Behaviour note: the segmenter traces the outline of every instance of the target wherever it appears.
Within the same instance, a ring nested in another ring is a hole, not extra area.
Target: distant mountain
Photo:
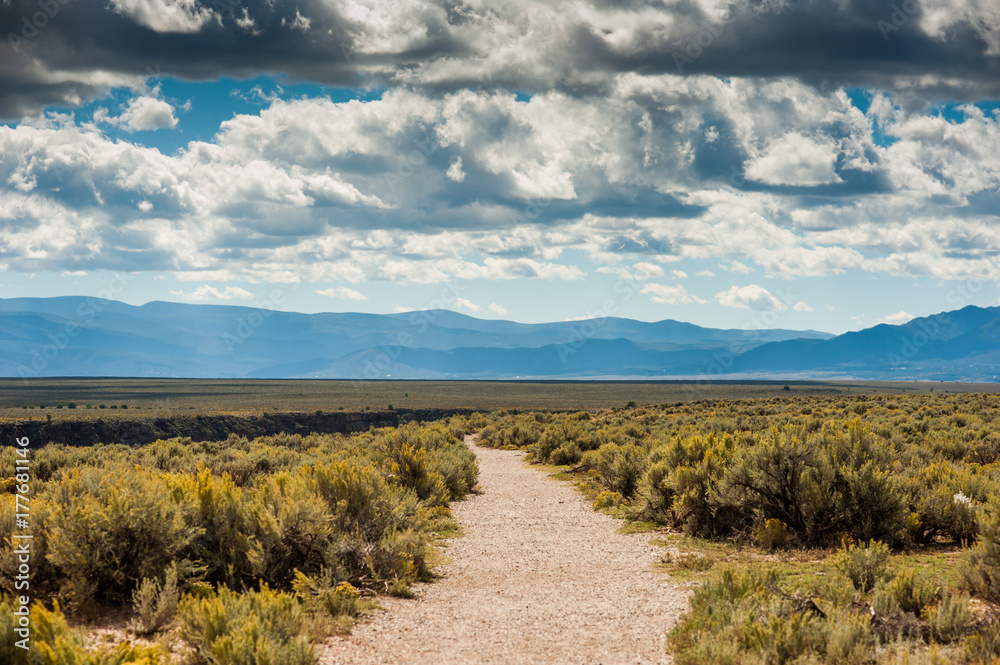
[[[613,317],[592,320],[533,324],[478,319],[443,309],[387,315],[352,313],[301,314],[243,307],[154,302],[141,306],[81,297],[0,299],[0,376],[142,376],[211,378],[472,378],[483,379],[546,378],[699,378],[708,377],[922,379],[994,381],[1000,367],[1000,308],[967,307],[898,325],[882,325],[837,336],[815,331],[711,329],[673,320],[645,322]]]
[[[1000,307],[983,308],[968,306],[962,309],[914,319],[902,325],[881,324],[861,331],[847,333],[830,339],[788,340],[763,344],[740,355],[733,364],[732,371],[744,373],[767,372],[834,372],[847,373],[857,378],[922,378],[952,380],[994,381],[1000,373]]]
[[[84,297],[0,299],[0,376],[127,376],[259,378],[538,377],[663,376],[699,372],[715,354],[730,348],[751,348],[764,343],[797,339],[827,340],[831,335],[814,331],[766,330],[719,330],[671,320],[650,323],[614,317],[584,321],[526,324],[502,320],[482,320],[442,309],[387,315],[352,313],[301,314],[244,307],[153,302],[140,306]]]

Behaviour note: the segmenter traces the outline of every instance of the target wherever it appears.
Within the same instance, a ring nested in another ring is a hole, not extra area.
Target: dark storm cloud
[[[293,79],[336,85],[391,85],[402,83],[443,90],[484,85],[529,91],[560,89],[580,94],[599,91],[612,73],[627,72],[756,77],[795,77],[822,88],[857,85],[903,89],[915,86],[929,94],[960,98],[1000,97],[1000,59],[994,35],[996,18],[956,12],[951,24],[926,33],[921,6],[914,0],[893,3],[877,0],[777,2],[736,1],[727,13],[705,13],[695,2],[680,2],[668,7],[658,2],[581,2],[577,11],[539,2],[509,3],[481,9],[458,2],[399,2],[388,16],[379,6],[357,11],[361,2],[291,2],[287,0],[111,0],[41,0],[15,0],[0,5],[0,114],[11,119],[54,103],[75,104],[93,97],[107,87],[158,72],[193,80],[210,80],[221,76],[250,77],[263,73],[284,73]]]

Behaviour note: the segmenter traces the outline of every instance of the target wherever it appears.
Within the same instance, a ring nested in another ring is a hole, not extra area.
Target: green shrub
[[[754,512],[761,523],[771,518],[780,521],[796,532],[805,535],[812,532],[816,514],[827,512],[822,504],[827,495],[820,488],[818,471],[820,463],[817,451],[791,430],[780,432],[776,429],[754,446],[740,449],[726,473],[725,482],[728,489],[745,509]]]
[[[737,569],[728,566],[708,578],[691,596],[688,611],[667,637],[677,665],[694,665],[709,662],[740,663],[789,663],[799,658],[822,658],[827,649],[828,628],[816,614],[795,601],[786,601],[773,571],[757,567]],[[837,654],[854,653],[864,637],[853,630],[838,636]]]
[[[779,520],[774,519],[770,519],[758,526],[753,535],[759,546],[769,550],[773,550],[786,547],[792,535],[787,526]]]
[[[596,509],[611,508],[618,508],[623,502],[623,496],[619,493],[605,490],[599,493],[593,502],[592,506]]]
[[[223,587],[207,599],[186,596],[181,600],[179,611],[181,637],[191,649],[194,663],[210,665],[314,665],[318,660],[309,641],[301,635],[304,625],[303,613],[294,595],[273,591],[264,585],[259,589],[240,594]]]
[[[173,621],[177,611],[179,597],[176,565],[172,565],[166,573],[165,580],[162,585],[156,579],[144,578],[133,593],[133,610],[136,616],[131,623],[132,630],[139,635],[149,635],[160,631]]]
[[[946,643],[952,642],[968,634],[973,627],[974,617],[969,606],[969,596],[965,594],[958,594],[944,593],[938,605],[927,609],[924,613],[924,618],[928,625],[933,639],[939,642]]]
[[[920,616],[924,609],[939,600],[941,596],[941,588],[919,573],[911,569],[907,569],[897,574],[887,583],[878,587],[875,595],[885,594],[891,602],[883,602],[883,607],[893,606],[904,612]]]
[[[888,578],[889,574],[887,568],[889,557],[889,547],[883,543],[872,540],[867,545],[848,543],[842,547],[831,560],[832,565],[849,579],[857,590],[864,592],[872,590],[879,582]]]
[[[872,633],[869,616],[844,610],[835,610],[827,619],[825,651],[825,662],[835,665],[866,665],[872,662],[875,646],[875,639]]]
[[[161,478],[154,472],[120,466],[112,474],[104,469],[85,468],[66,472],[44,495],[51,506],[49,518],[43,527],[46,531],[47,560],[57,569],[64,580],[63,591],[72,602],[84,605],[94,600],[126,601],[137,584],[144,578],[157,576],[172,562],[181,560],[199,531],[186,517],[186,507],[171,496]]]
[[[122,643],[112,647],[86,647],[87,639],[82,631],[70,628],[58,605],[50,611],[38,602],[31,609],[31,637],[30,648],[26,651],[16,646],[16,641],[22,638],[14,632],[17,618],[9,604],[0,599],[0,662],[4,663],[28,665],[159,665],[169,661],[159,648]]]
[[[963,587],[977,597],[996,603],[1000,602],[1000,514],[995,512],[985,525],[977,544],[965,554],[959,569],[962,579]]]
[[[1000,658],[1000,624],[992,622],[981,629],[976,633],[969,636],[965,639],[963,647],[963,656],[966,662],[976,665],[994,665]]]
[[[235,485],[229,476],[218,477],[213,475],[210,470],[202,466],[195,475],[181,474],[171,476],[166,480],[171,495],[178,503],[189,507],[191,526],[196,530],[189,547],[193,559],[198,561],[204,567],[206,579],[213,583],[229,583],[252,582],[254,578],[253,569],[248,554],[250,550],[256,521],[251,512],[252,502],[246,498],[242,489]]]
[[[329,570],[325,569],[318,575],[311,577],[297,571],[292,585],[296,595],[303,601],[305,607],[319,608],[331,617],[355,617],[360,613],[364,606],[360,600],[360,592],[347,581],[341,581],[338,585],[334,580]]]
[[[620,445],[608,442],[595,451],[589,452],[584,456],[584,463],[594,468],[602,482],[605,486],[627,498],[634,496],[638,488],[640,480],[645,472],[646,458],[645,452],[639,447],[633,444]]]

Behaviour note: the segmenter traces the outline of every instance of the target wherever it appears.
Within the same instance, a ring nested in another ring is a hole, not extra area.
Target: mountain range
[[[896,325],[882,325],[837,336],[817,331],[712,329],[677,321],[643,322],[617,317],[538,324],[479,319],[443,309],[394,314],[330,313],[307,314],[244,307],[153,302],[140,306],[93,298],[71,297],[0,299],[0,375],[9,377],[82,376],[223,378],[455,379],[797,378],[922,379],[995,382],[1000,364],[1000,307],[981,308],[972,306]]]

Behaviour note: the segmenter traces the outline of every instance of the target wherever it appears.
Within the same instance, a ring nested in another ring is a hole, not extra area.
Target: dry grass
[[[951,392],[1000,392],[999,384],[960,384],[921,382],[688,382],[547,382],[275,380],[103,379],[57,379],[0,379],[0,419],[91,418],[117,418],[201,414],[238,414],[286,411],[385,409],[390,404],[397,408],[568,410],[619,407],[632,400],[645,405],[704,399],[734,399],[847,395],[878,393],[917,394]],[[118,405],[119,409],[98,409],[99,404]],[[78,404],[76,409],[65,408],[71,402]],[[791,385],[791,391],[782,391],[784,384]]]

